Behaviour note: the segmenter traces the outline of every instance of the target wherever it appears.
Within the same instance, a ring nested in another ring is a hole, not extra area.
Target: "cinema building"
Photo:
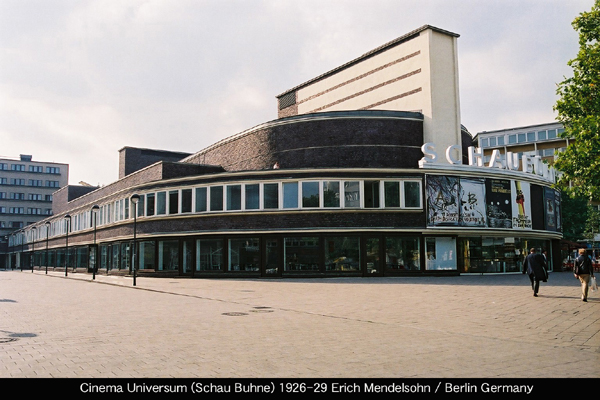
[[[519,272],[528,247],[547,248],[551,265],[559,265],[560,195],[552,188],[553,174],[538,158],[530,157],[516,167],[511,154],[494,153],[488,161],[460,120],[456,42],[459,35],[426,25],[278,96],[278,118],[234,135],[197,152],[186,154],[126,147],[120,150],[120,175],[117,181],[99,188],[66,187],[54,193],[52,216],[9,237],[12,266],[33,264],[33,268],[91,272],[96,265],[98,274],[131,274],[134,267],[138,275],[206,277],[288,277],[445,275]]]

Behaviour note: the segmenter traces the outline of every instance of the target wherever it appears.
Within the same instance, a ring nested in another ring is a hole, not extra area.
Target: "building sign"
[[[489,162],[485,163],[484,153],[482,149],[471,146],[467,148],[468,154],[468,166],[490,168],[497,168],[512,171],[519,171],[536,175],[550,182],[555,182],[555,171],[538,156],[533,156],[523,155],[520,160],[518,154],[510,152],[502,154],[499,149],[494,149],[489,157]],[[421,168],[435,164],[439,164],[437,152],[433,143],[424,143],[421,148],[424,156],[418,163]],[[460,155],[462,150],[460,145],[452,145],[447,148],[445,152],[445,157],[447,162],[452,165],[462,165],[462,161]]]

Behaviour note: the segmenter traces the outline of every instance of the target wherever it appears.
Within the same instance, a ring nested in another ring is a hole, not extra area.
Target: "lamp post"
[[[99,206],[98,205],[94,205],[91,210],[92,212],[93,220],[94,236],[94,240],[93,247],[94,255],[93,259],[94,263],[92,267],[93,276],[93,280],[95,280],[96,270],[97,270],[98,258],[98,253],[96,243],[96,236],[97,218],[97,214],[99,210]]]
[[[49,232],[51,224],[49,221],[47,221],[45,222],[46,228],[46,270],[45,272],[47,276],[48,271],[49,257],[48,250],[48,246]]]
[[[35,258],[35,242],[37,231],[37,227],[33,226],[35,227],[32,227],[32,258],[31,256],[32,263],[31,267],[32,269],[32,273],[34,272]]]
[[[136,240],[137,220],[137,207],[140,197],[138,194],[133,194],[131,197],[131,201],[134,207],[133,214],[134,218],[133,241],[133,254],[132,258],[133,280],[133,286],[136,286],[136,281],[137,259],[137,244]]]
[[[68,276],[68,236],[70,228],[71,220],[71,216],[68,214],[64,216],[64,217],[66,228],[66,240],[65,261],[65,276]]]

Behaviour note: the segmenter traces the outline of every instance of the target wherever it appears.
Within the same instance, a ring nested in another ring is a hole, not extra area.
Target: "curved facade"
[[[11,266],[91,271],[96,265],[99,273],[130,273],[134,265],[140,274],[207,277],[384,276],[402,275],[518,272],[529,247],[543,248],[556,255],[560,231],[559,196],[541,176],[511,170],[463,165],[436,166],[418,163],[423,159],[423,115],[415,112],[385,111],[344,111],[301,115],[269,122],[229,138],[177,162],[161,161],[126,176],[118,181],[71,200],[57,192],[55,215],[10,237]],[[461,156],[467,159],[469,143],[463,140]],[[132,195],[140,196],[139,204],[132,203]]]

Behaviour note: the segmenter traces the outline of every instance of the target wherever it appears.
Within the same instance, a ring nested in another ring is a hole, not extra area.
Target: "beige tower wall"
[[[425,26],[378,48],[350,62],[284,93],[278,97],[281,103],[284,97],[296,96],[292,104],[279,110],[279,117],[329,111],[367,110],[419,111],[424,114],[424,142],[434,142],[439,149],[461,143],[457,53],[457,39],[458,35],[429,26]]]

